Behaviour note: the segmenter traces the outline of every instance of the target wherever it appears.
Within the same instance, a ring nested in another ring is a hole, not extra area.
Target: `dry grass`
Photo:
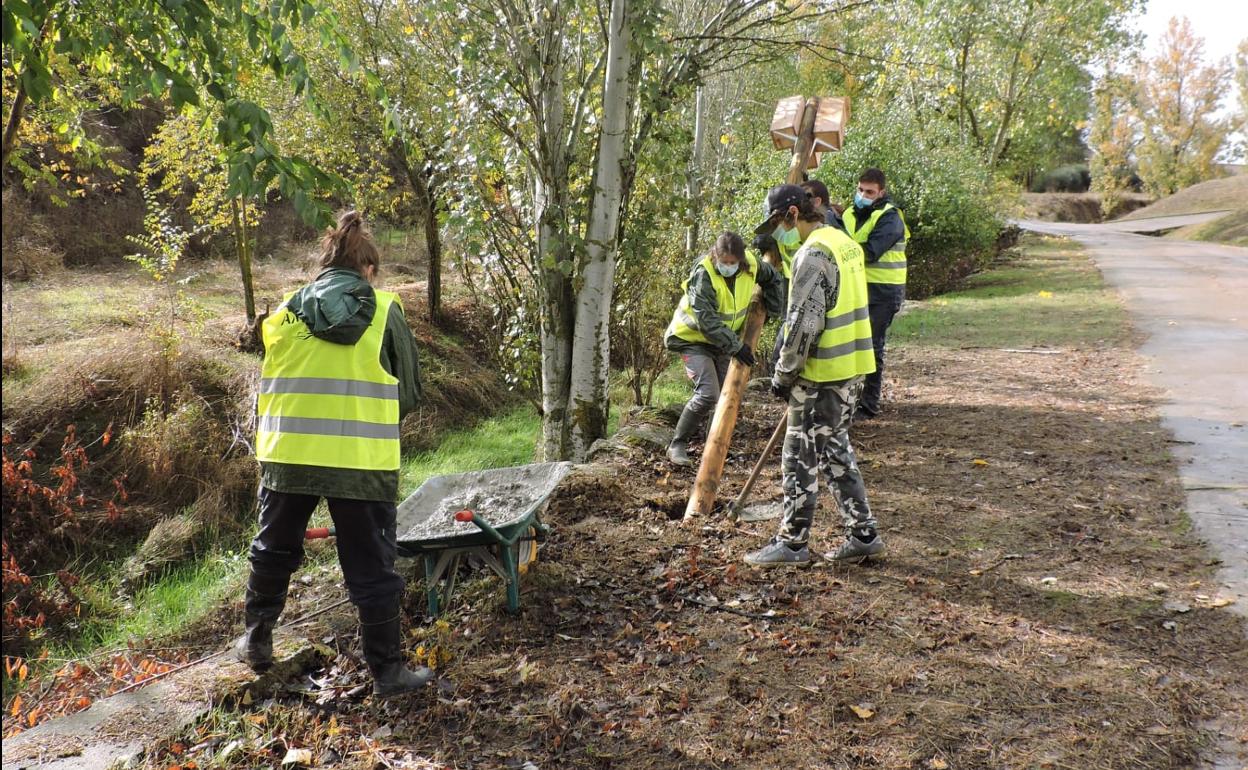
[[[1248,247],[1248,208],[1241,208],[1211,222],[1180,228],[1169,233],[1165,237],[1182,240],[1190,240],[1211,242]]]
[[[1143,208],[1138,209],[1121,218],[1125,220],[1132,220],[1152,217],[1180,215],[1243,208],[1243,201],[1248,200],[1248,175],[1238,175],[1201,183],[1187,188]]]

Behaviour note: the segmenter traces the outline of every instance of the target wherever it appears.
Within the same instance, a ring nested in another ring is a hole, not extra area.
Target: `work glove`
[[[773,377],[769,390],[772,395],[776,398],[787,403],[791,396],[792,385],[783,383]]]
[[[771,234],[763,233],[755,235],[752,243],[752,247],[761,254],[765,254],[772,250],[779,255],[779,249],[777,243]]]
[[[732,356],[746,366],[751,367],[755,365],[756,359],[749,346],[743,344]]]

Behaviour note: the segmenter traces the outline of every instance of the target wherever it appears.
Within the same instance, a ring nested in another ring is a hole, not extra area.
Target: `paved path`
[[[1119,219],[1092,226],[1100,231],[1111,231],[1125,233],[1156,234],[1192,225],[1200,224],[1218,219],[1231,212],[1227,209],[1194,214],[1146,217],[1135,219]],[[1208,244],[1191,244],[1200,248]]]
[[[1020,227],[1038,232],[1072,237],[1084,244],[1109,283],[1119,290],[1137,327],[1149,335],[1140,351],[1149,359],[1148,374],[1152,382],[1165,390],[1167,399],[1162,408],[1163,424],[1174,433],[1181,477],[1187,496],[1187,510],[1200,537],[1207,541],[1221,561],[1218,573],[1221,594],[1235,599],[1232,609],[1248,618],[1248,249],[1122,233],[1117,224],[1091,225],[1022,221]],[[1248,765],[1248,758],[1238,754],[1245,747],[1226,744],[1224,755],[1213,759],[1210,767],[1239,769]]]

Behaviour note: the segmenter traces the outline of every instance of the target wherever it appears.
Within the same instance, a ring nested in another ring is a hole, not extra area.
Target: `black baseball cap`
[[[763,221],[753,229],[756,234],[769,233],[773,229],[772,218],[778,214],[786,212],[792,205],[800,208],[810,195],[799,185],[783,184],[774,187],[769,191],[764,205],[765,217]]]

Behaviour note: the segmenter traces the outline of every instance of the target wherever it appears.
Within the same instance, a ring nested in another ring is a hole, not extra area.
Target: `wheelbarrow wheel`
[[[530,565],[537,560],[538,551],[537,532],[535,528],[530,527],[527,533],[512,546],[516,559],[518,570],[521,575],[526,574]]]

